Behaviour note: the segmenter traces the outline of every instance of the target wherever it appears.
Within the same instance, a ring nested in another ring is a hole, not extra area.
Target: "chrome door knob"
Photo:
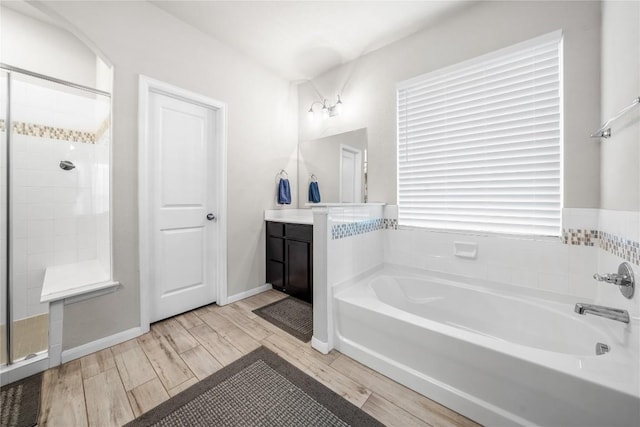
[[[206,217],[208,221],[213,221],[217,219],[215,214],[212,213],[208,213]]]

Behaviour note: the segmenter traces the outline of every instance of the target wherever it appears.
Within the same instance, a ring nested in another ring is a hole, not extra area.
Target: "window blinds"
[[[560,31],[401,83],[398,87],[398,200],[400,225],[443,229],[518,234],[560,236],[561,221],[561,33]]]

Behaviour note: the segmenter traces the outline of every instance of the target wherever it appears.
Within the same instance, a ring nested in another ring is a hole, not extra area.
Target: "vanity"
[[[367,199],[367,129],[364,128],[307,141],[302,141],[298,144],[297,205],[307,209],[292,209],[286,208],[266,210],[264,216],[266,231],[266,282],[271,284],[273,288],[310,303],[313,303],[313,220],[312,207],[317,207],[350,203],[365,203]],[[309,187],[312,182],[319,186],[321,201],[317,203],[310,203]]]
[[[272,285],[274,289],[284,292],[293,297],[312,303],[313,291],[313,219],[310,209],[290,209],[288,210],[271,210],[265,211],[266,230],[266,281]]]

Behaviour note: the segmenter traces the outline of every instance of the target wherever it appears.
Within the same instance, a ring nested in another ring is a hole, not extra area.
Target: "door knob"
[[[217,219],[215,214],[212,213],[208,213],[206,216],[207,220],[212,221]]]

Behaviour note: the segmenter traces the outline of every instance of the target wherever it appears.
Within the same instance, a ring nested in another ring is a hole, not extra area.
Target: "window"
[[[561,91],[562,33],[558,31],[502,50],[403,82],[398,87],[398,200],[400,225],[438,229],[515,234],[559,236],[561,229]]]

